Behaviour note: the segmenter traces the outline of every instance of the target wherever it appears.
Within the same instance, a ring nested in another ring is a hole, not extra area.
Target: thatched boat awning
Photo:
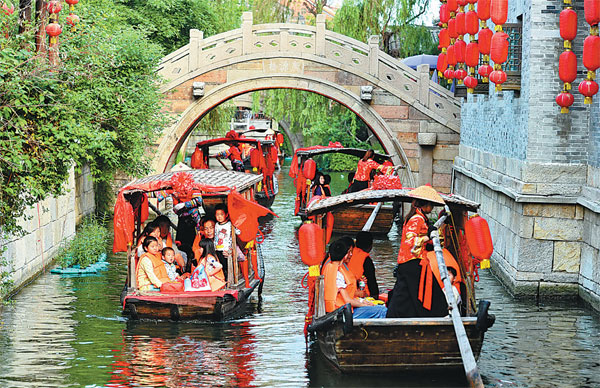
[[[411,203],[415,198],[408,195],[412,188],[405,189],[373,190],[367,190],[330,197],[326,197],[309,205],[306,210],[307,216],[325,213],[340,207],[345,207],[353,205],[366,204],[376,202],[390,202],[397,201]],[[464,208],[469,211],[476,212],[480,205],[461,196],[454,194],[440,194],[449,207],[455,206]]]
[[[364,149],[354,148],[325,147],[327,148],[311,149],[300,149],[295,153],[299,156],[311,157],[323,154],[332,153],[339,153],[351,155],[362,158],[367,150]],[[390,160],[391,156],[386,154],[376,153],[374,155],[374,160],[380,163]]]
[[[182,172],[190,174],[196,184],[201,187],[205,186],[208,192],[218,191],[211,188],[234,189],[240,193],[263,180],[263,174],[254,174],[225,170],[201,169],[192,169],[183,171],[173,171],[141,178],[135,180],[124,186],[126,193],[130,193],[138,191],[148,192],[162,190],[167,190],[171,188],[170,182],[174,175]]]

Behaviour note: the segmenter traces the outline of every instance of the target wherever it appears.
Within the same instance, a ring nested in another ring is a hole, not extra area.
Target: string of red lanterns
[[[46,8],[50,15],[49,18],[49,24],[45,27],[46,32],[50,37],[50,46],[52,47],[58,43],[58,37],[62,32],[62,28],[58,22],[58,14],[62,9],[62,3],[58,0],[52,0],[47,3]]]
[[[457,80],[457,85],[462,85],[464,78],[468,75],[464,68],[466,49],[466,43],[464,40],[464,36],[466,33],[465,19],[466,15],[464,11],[464,7],[467,3],[467,0],[457,0],[458,6],[458,11],[456,14],[456,28],[457,38],[454,44],[455,48],[455,53],[457,64],[457,68],[454,73],[454,76]]]
[[[448,22],[450,18],[450,14],[446,2],[446,0],[442,0],[440,8],[440,19],[441,29],[438,35],[439,41],[438,49],[442,52],[438,55],[438,59],[436,67],[438,74],[439,78],[444,77],[444,73],[448,67],[447,50],[450,43],[450,38],[448,30]]]
[[[477,4],[477,14],[481,28],[478,34],[478,42],[480,55],[483,55],[482,60],[483,64],[478,68],[478,73],[482,78],[482,83],[488,83],[488,79],[493,69],[489,64],[489,58],[491,47],[491,40],[493,33],[487,26],[487,21],[490,17],[490,0],[479,0]]]
[[[584,104],[591,104],[593,96],[598,92],[599,88],[598,84],[594,81],[596,71],[600,66],[600,42],[599,29],[598,25],[600,21],[600,0],[584,0],[584,7],[585,20],[590,26],[590,35],[584,40],[583,53],[583,65],[588,70],[586,79],[580,83],[578,89],[581,94],[585,96],[584,100]]]
[[[447,50],[447,59],[448,67],[444,73],[444,79],[445,77],[450,84],[455,77],[455,67],[458,63],[457,59],[455,43],[458,36],[456,22],[456,12],[458,8],[457,0],[447,0],[446,4],[448,8],[449,15],[448,26],[448,32],[450,39],[450,44]]]
[[[478,83],[477,79],[474,77],[475,73],[475,67],[477,67],[479,62],[479,49],[478,42],[476,39],[476,35],[479,31],[479,21],[477,13],[475,10],[475,5],[478,0],[468,0],[469,6],[469,10],[465,15],[465,29],[469,36],[469,42],[466,47],[465,59],[465,63],[468,68],[468,75],[463,81],[467,89],[467,93],[473,93]]]
[[[577,14],[572,7],[572,0],[563,0],[564,8],[559,17],[560,35],[564,41],[563,45],[565,49],[559,58],[559,78],[564,83],[562,92],[556,98],[556,102],[561,108],[561,113],[569,113],[569,107],[574,103],[574,97],[569,91],[571,88],[571,83],[576,79],[577,73],[577,59],[575,53],[571,50],[572,46],[572,42],[575,38],[577,34]]]
[[[502,69],[502,64],[508,59],[508,35],[503,31],[502,26],[507,21],[508,9],[508,0],[491,0],[490,7],[490,13],[492,21],[495,25],[495,32],[492,37],[490,51],[491,58],[494,63],[494,71],[492,71],[489,77],[492,82],[496,85],[496,91],[502,91],[502,85],[507,79],[507,75]]]
[[[75,13],[74,15],[74,6],[80,1],[78,0],[65,0],[68,5],[69,3],[69,14],[66,19],[67,24],[71,26],[72,31],[76,30],[75,29],[76,24],[79,23],[80,19]]]

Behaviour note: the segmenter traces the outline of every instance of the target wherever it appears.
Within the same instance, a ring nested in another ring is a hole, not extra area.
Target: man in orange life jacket
[[[370,296],[375,299],[379,299],[379,290],[375,274],[375,266],[369,254],[373,245],[373,238],[370,232],[361,231],[356,236],[356,245],[353,249],[352,256],[348,265],[348,267],[358,281],[364,276],[366,279],[366,294],[358,296]]]
[[[433,229],[426,215],[431,212],[434,206],[445,205],[442,197],[430,186],[421,186],[408,193],[415,199],[407,216],[403,228],[396,272],[396,282],[393,289],[388,295],[388,318],[411,317],[443,317],[448,315],[448,307],[444,293],[434,275],[426,252],[433,249],[430,239],[430,234]]]
[[[381,305],[374,305],[370,302],[361,298],[355,297],[356,287],[356,279],[347,266],[352,256],[352,247],[341,239],[331,243],[329,250],[330,261],[325,264],[322,270],[324,277],[324,295],[326,312],[330,312],[348,303],[353,307],[353,318],[382,318],[386,316],[387,308]]]

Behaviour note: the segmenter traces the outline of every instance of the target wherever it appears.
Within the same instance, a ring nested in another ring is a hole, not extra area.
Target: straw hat
[[[408,195],[414,198],[425,200],[433,203],[441,205],[445,205],[444,201],[437,191],[430,186],[424,185],[416,188],[410,191]]]

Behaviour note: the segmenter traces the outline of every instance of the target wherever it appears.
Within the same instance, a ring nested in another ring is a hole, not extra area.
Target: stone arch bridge
[[[173,124],[166,129],[159,141],[153,164],[155,171],[163,172],[171,166],[176,154],[199,121],[213,108],[233,97],[254,91],[276,88],[288,88],[315,92],[343,104],[359,116],[368,126],[387,152],[394,156],[394,163],[407,165],[404,173],[407,186],[431,182],[438,190],[450,191],[452,162],[458,151],[460,123],[460,103],[450,92],[429,80],[429,72],[426,64],[416,72],[378,49],[378,37],[371,37],[366,44],[336,33],[326,30],[324,15],[318,15],[316,26],[293,24],[273,24],[253,25],[251,12],[245,12],[241,28],[204,39],[202,31],[190,30],[190,43],[163,58],[157,72],[166,80],[162,87],[168,111],[173,117]]]

